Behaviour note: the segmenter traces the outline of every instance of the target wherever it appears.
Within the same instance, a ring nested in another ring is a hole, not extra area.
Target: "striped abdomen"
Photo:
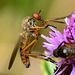
[[[21,47],[20,50],[21,59],[23,63],[26,67],[27,68],[29,68],[30,65],[29,56],[24,54],[29,53],[29,50],[27,49],[28,50],[23,53]]]
[[[20,51],[21,59],[23,63],[26,67],[27,69],[30,65],[29,56],[27,55],[24,54],[29,54],[29,48],[27,49],[23,52],[21,51],[29,44],[31,35],[28,35],[28,33],[26,31],[23,35],[22,33],[21,44]]]

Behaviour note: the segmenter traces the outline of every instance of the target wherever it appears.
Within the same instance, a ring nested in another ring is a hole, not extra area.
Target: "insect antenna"
[[[39,15],[41,13],[41,9],[40,8]]]

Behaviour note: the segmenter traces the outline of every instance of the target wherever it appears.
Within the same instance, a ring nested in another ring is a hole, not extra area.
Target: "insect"
[[[53,55],[56,57],[61,57],[66,59],[64,63],[62,64],[60,68],[57,72],[56,74],[62,70],[63,70],[64,67],[67,66],[68,60],[71,59],[75,59],[75,42],[71,42],[70,40],[74,40],[73,36],[71,32],[70,28],[68,28],[70,32],[71,36],[71,38],[67,37],[67,39],[69,42],[70,43],[66,43],[64,40],[58,47],[58,48],[53,51]],[[69,64],[67,68],[65,70],[61,75],[70,75],[70,74],[72,70],[72,64]],[[62,47],[63,42],[64,44]],[[68,73],[68,71],[69,71],[69,72]]]
[[[33,54],[33,53],[31,53],[38,39],[38,36],[40,36],[40,34],[39,34],[39,30],[47,28],[48,26],[53,26],[54,28],[55,26],[52,25],[49,25],[46,22],[48,22],[48,20],[45,21],[43,21],[42,18],[41,18],[40,13],[41,11],[39,11],[39,13],[35,13],[33,14],[33,18],[31,18],[30,16],[23,19],[23,21],[22,21],[22,29],[19,35],[19,37],[13,51],[9,64],[8,69],[10,69],[12,66],[16,56],[18,49],[20,47],[20,56],[21,56],[21,59],[24,64],[26,66],[26,68],[29,68],[30,64],[29,56],[34,57],[34,58],[42,59],[42,60],[47,60],[47,61],[50,59],[52,61],[50,58],[48,60],[38,56],[44,56],[45,57],[45,55],[42,54]],[[36,22],[35,22],[35,19],[41,21],[42,23],[40,24],[40,26],[37,26]],[[49,20],[49,21],[57,22],[57,23],[65,23],[60,21],[56,21],[54,19],[53,20]],[[30,40],[33,35],[35,38],[31,43]],[[48,25],[46,27],[43,27],[43,25]],[[29,47],[32,46],[31,49],[29,50]]]

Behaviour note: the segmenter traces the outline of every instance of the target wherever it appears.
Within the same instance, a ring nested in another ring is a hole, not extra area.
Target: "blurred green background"
[[[19,50],[15,61],[11,69],[12,70],[8,70],[8,66],[11,55],[15,44],[18,37],[18,35],[21,29],[21,22],[23,18],[27,16],[31,16],[32,18],[32,14],[36,12],[39,12],[40,8],[42,10],[41,15],[44,20],[47,19],[55,18],[64,16],[68,15],[75,10],[75,0],[0,0],[0,75],[43,75],[42,70],[41,72],[40,60],[34,59],[35,58],[30,58],[31,62],[31,67],[27,69],[25,67],[21,61],[20,57],[20,53]],[[43,40],[40,36],[39,39],[33,51],[33,52],[37,52],[36,53],[40,51],[41,52],[45,51],[44,50],[44,48],[42,48],[42,42],[46,40]],[[49,23],[52,24],[58,27],[58,31],[59,29],[62,33],[63,28],[67,25],[53,23]],[[48,35],[48,31],[51,30],[47,28],[46,30],[41,30],[40,33],[47,35]],[[39,22],[38,24],[40,25]]]

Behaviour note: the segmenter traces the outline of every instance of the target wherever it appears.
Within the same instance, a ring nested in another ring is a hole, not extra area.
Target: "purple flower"
[[[45,47],[48,49],[46,51],[45,49],[45,54],[49,55],[46,57],[46,59],[53,56],[58,57],[64,59],[60,62],[59,62],[54,63],[58,66],[59,66],[55,73],[53,74],[56,75],[75,75],[75,71],[74,73],[75,69],[75,13],[74,11],[68,19],[66,16],[65,21],[67,25],[67,27],[63,30],[63,34],[59,31],[52,27],[48,27],[54,31],[52,33],[50,30],[49,35],[51,37],[48,37],[42,34],[41,37],[42,37],[48,42],[43,42],[44,45],[42,46]],[[55,50],[55,54],[54,52]]]

